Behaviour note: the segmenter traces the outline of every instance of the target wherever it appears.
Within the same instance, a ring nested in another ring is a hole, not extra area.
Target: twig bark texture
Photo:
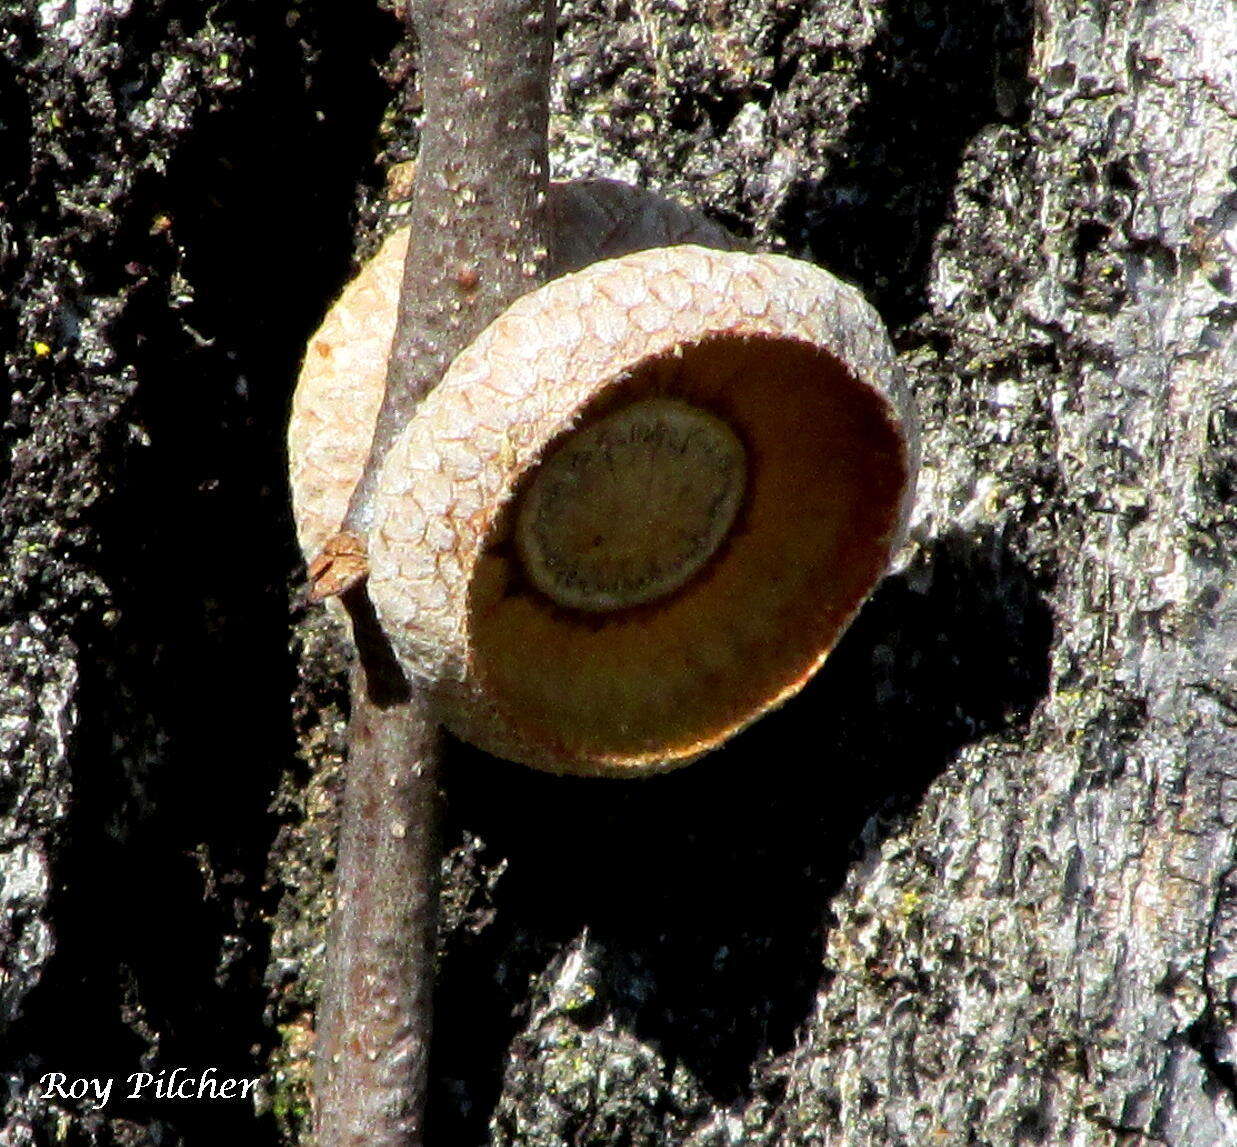
[[[410,688],[388,651],[362,587],[350,592],[347,602],[357,636],[359,663],[354,670],[347,773],[339,833],[336,907],[318,1023],[317,1135],[321,1147],[367,1143],[390,1146],[422,1143],[426,1069],[430,1047],[439,861],[438,731],[419,691]]]
[[[554,29],[554,0],[417,0],[410,6],[413,24],[421,46],[421,74],[425,113],[409,215],[410,233],[400,314],[390,361],[387,386],[366,471],[353,494],[345,525],[362,532],[370,522],[373,485],[382,459],[420,400],[437,382],[455,355],[511,302],[544,280],[549,257],[548,172],[548,88]]]
[[[543,281],[548,260],[547,163],[548,86],[554,27],[553,0],[420,0],[409,11],[420,44],[425,117],[411,208],[412,235],[386,389],[368,462],[342,527],[365,543],[376,475],[391,443],[459,350],[516,298]],[[436,723],[428,701],[428,682],[403,678],[361,585],[346,594],[360,658],[353,680],[348,764],[341,818],[336,912],[320,1011],[316,1117],[318,1147],[416,1147],[423,1143],[426,1078],[431,1035],[437,885],[440,862]]]

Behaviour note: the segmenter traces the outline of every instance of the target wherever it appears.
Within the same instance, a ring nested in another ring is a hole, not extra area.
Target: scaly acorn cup
[[[390,451],[381,472],[370,549],[370,592],[385,629],[410,671],[433,681],[445,724],[460,736],[496,754],[561,773],[632,775],[674,767],[707,751],[800,688],[819,667],[883,573],[904,537],[918,456],[911,402],[883,327],[859,294],[814,266],[784,258],[681,246],[639,252],[560,278],[517,301],[460,355]]]
[[[292,404],[288,434],[289,471],[294,514],[300,545],[307,561],[312,561],[339,527],[366,462],[383,395],[409,236],[406,226],[393,231],[336,300],[309,341]],[[548,202],[555,242],[550,277],[577,270],[597,261],[648,248],[691,243],[729,251],[737,245],[730,234],[698,213],[653,193],[609,180],[599,179],[550,184]]]
[[[856,291],[810,263],[686,244],[639,251],[564,275],[517,301],[460,354],[389,451],[380,476],[369,546],[371,599],[405,669],[431,683],[441,719],[455,734],[497,755],[561,773],[635,776],[686,764],[798,690],[820,666],[903,542],[919,456],[913,404],[880,319]]]

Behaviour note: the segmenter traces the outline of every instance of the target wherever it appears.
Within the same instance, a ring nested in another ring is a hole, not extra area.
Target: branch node
[[[349,530],[341,530],[327,540],[318,556],[307,567],[309,585],[305,594],[310,603],[322,602],[331,597],[338,596],[360,585],[366,580],[369,571],[366,541],[359,535]]]

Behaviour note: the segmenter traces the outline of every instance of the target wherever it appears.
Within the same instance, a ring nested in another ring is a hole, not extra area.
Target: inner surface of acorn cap
[[[535,472],[516,510],[516,542],[524,570],[533,585],[560,606],[596,612],[617,610],[658,600],[680,589],[713,557],[735,521],[746,483],[746,459],[742,443],[723,418],[671,396],[653,396],[637,400],[567,436]]]
[[[642,363],[585,411],[572,429],[552,443],[493,526],[471,584],[468,624],[474,669],[505,721],[528,743],[558,745],[563,756],[594,762],[586,771],[623,771],[646,762],[662,767],[698,755],[801,686],[823,659],[885,567],[896,539],[908,468],[907,449],[886,401],[823,348],[793,339],[718,336]],[[631,466],[623,478],[610,473],[609,461]],[[662,427],[663,443],[645,443]]]

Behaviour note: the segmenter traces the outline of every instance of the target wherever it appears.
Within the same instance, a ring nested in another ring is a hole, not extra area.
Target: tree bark
[[[431,1121],[445,1144],[1162,1144],[1197,1147],[1237,1140],[1235,785],[1237,781],[1237,517],[1235,13],[1225,1],[744,0],[688,5],[562,4],[550,157],[557,174],[629,177],[681,195],[761,244],[805,254],[859,283],[887,317],[920,400],[925,462],[912,547],[808,691],[725,749],[679,773],[640,784],[538,776],[451,743]],[[341,642],[322,614],[293,607],[294,649],[285,640],[296,565],[283,488],[282,417],[303,341],[386,213],[372,151],[388,162],[410,155],[418,109],[392,97],[405,61],[393,17],[352,5],[25,4],[0,11],[0,343],[8,378],[0,514],[0,900],[0,1048],[7,1088],[0,1143],[306,1142],[307,1074],[322,951],[344,702]],[[118,1076],[179,1063],[264,1080],[259,1105],[42,1098],[44,1072]]]

